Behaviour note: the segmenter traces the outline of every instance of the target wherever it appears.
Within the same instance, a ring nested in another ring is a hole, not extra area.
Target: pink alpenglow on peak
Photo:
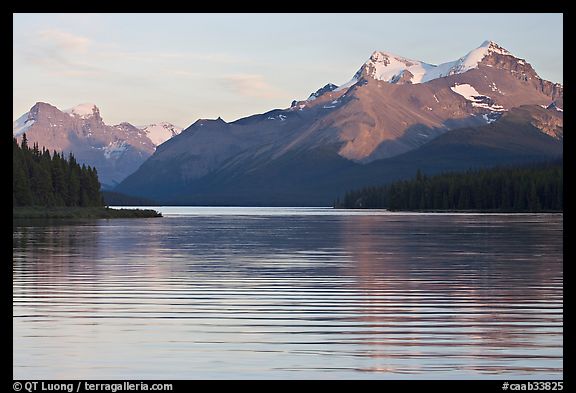
[[[362,78],[368,78],[395,84],[408,83],[416,84],[428,82],[432,80],[451,75],[458,74],[477,68],[484,58],[492,54],[512,56],[508,51],[492,41],[484,41],[481,45],[464,56],[457,60],[444,63],[437,65],[427,63],[417,60],[407,58],[383,51],[375,51],[363,65],[349,82],[339,87],[336,91],[349,87]]]
[[[133,172],[149,157],[153,154],[157,146],[181,132],[181,128],[168,123],[159,123],[141,128],[136,127],[126,121],[116,125],[108,125],[104,123],[100,115],[100,110],[95,104],[89,103],[81,104],[63,111],[52,105],[42,102],[38,102],[26,113],[13,122],[13,136],[19,140],[25,132],[30,143],[35,143],[52,151],[63,152],[64,154],[73,153],[78,161],[97,168],[100,181],[108,187],[117,184]]]
[[[85,119],[92,117],[95,113],[99,113],[99,108],[95,104],[89,103],[84,103],[69,109],[63,110],[64,113],[68,113],[71,116],[76,116]]]
[[[139,127],[142,131],[144,131],[149,139],[157,146],[177,135],[180,134],[183,129],[182,127],[179,127],[167,122],[162,122],[158,123]]]

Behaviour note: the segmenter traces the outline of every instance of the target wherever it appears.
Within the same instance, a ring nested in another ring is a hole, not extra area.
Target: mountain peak
[[[226,121],[224,121],[220,116],[216,119],[202,118],[200,118],[193,123],[192,125],[195,126],[193,125],[203,126],[207,124],[215,125],[216,124],[227,124]]]
[[[493,52],[502,54],[506,54],[510,55],[510,52],[505,49],[499,45],[495,42],[490,40],[486,40],[477,48],[484,48],[488,50],[489,52]]]
[[[353,79],[359,80],[363,78],[366,79],[371,79],[393,83],[420,83],[426,81],[426,74],[436,66],[419,61],[410,59],[384,51],[374,51],[369,58],[354,76]],[[411,76],[409,80],[401,77],[407,69]]]
[[[131,124],[132,123],[126,122],[122,122],[114,126],[115,128],[122,129],[131,129],[138,128]]]
[[[338,88],[338,86],[331,83],[327,84],[310,95],[307,100],[311,101],[319,97],[328,92],[330,92]]]
[[[68,113],[71,116],[76,116],[85,119],[89,118],[95,115],[100,115],[99,108],[95,104],[91,103],[83,103],[69,109],[63,110],[64,113]]]
[[[47,112],[54,111],[58,111],[58,108],[48,103],[42,102],[37,102],[31,107],[30,112],[33,116],[37,115],[40,112],[44,112],[49,111]]]
[[[482,62],[485,57],[490,55],[494,53],[502,55],[511,55],[510,52],[503,48],[493,41],[484,41],[480,46],[471,51],[467,54],[456,61],[450,73],[451,74],[462,73],[474,68],[477,68],[479,63]]]
[[[410,59],[385,51],[374,51],[370,57],[369,62],[389,63],[391,58],[407,65],[410,64],[420,63],[422,62]]]
[[[494,54],[512,56],[511,53],[493,41],[487,39],[479,46],[457,60],[435,65],[407,58],[385,51],[374,51],[369,58],[356,73],[351,81],[344,85],[339,87],[338,90],[352,85],[361,79],[371,79],[395,84],[412,83],[424,83],[434,79],[462,73],[478,67],[485,57]]]

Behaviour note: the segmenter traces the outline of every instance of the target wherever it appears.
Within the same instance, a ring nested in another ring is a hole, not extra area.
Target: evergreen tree
[[[21,146],[22,150],[27,150],[28,148],[27,137],[25,132],[22,137]]]

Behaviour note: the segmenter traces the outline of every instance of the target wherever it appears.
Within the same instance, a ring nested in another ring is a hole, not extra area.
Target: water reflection
[[[239,209],[223,213],[192,210],[194,215],[169,215],[159,220],[103,220],[33,224],[15,221],[13,233],[14,273],[14,378],[455,378],[562,378],[562,215],[352,215],[278,209],[259,215]]]
[[[514,226],[488,218],[484,221],[464,216],[448,216],[442,222],[427,216],[413,220],[404,218],[396,224],[389,221],[384,225],[373,217],[360,217],[346,222],[344,243],[354,257],[356,264],[350,266],[350,275],[354,274],[365,298],[359,304],[356,320],[364,322],[372,329],[358,340],[373,347],[369,356],[380,359],[382,365],[375,366],[369,371],[406,372],[431,372],[442,369],[474,370],[501,374],[533,371],[527,364],[535,359],[550,366],[550,371],[561,372],[562,299],[557,286],[561,284],[561,255],[550,253],[547,244],[556,244],[560,234],[557,229],[548,231],[534,230],[533,226]],[[428,368],[395,362],[396,370],[389,362],[390,358],[415,358],[437,358],[436,364],[430,364]],[[553,282],[554,288],[535,287],[534,283]],[[527,261],[520,269],[517,261]]]

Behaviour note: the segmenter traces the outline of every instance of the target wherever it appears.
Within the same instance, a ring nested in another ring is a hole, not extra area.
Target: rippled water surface
[[[342,378],[423,379],[485,378],[562,379],[563,274],[562,215],[543,214],[533,215],[395,214],[384,212],[283,208],[160,208],[165,218],[76,221],[13,221],[13,377],[35,379],[135,379]]]

